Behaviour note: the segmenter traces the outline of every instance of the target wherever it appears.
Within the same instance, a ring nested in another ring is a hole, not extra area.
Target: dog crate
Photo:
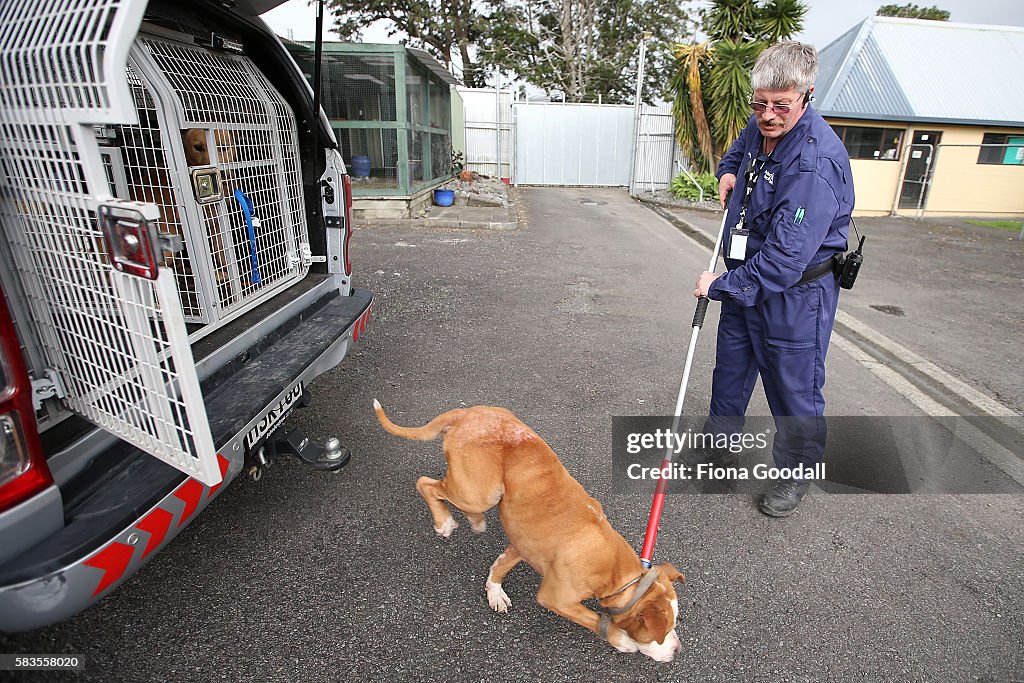
[[[129,198],[161,205],[161,232],[182,237],[183,248],[168,261],[176,277],[187,322],[213,324],[305,276],[309,263],[302,258],[303,245],[308,243],[297,152],[298,140],[294,116],[284,100],[245,56],[219,53],[185,42],[142,34],[131,49],[127,74],[140,122],[139,126],[122,126],[112,132],[115,144],[120,144],[123,164],[113,166],[112,192],[125,184]]]
[[[220,481],[190,344],[305,277],[310,261],[296,122],[289,105],[233,40],[209,46],[210,27],[189,27],[187,14],[168,3],[166,12],[180,17],[143,17],[147,3],[113,0],[13,0],[0,4],[0,45],[19,46],[0,67],[0,276],[39,395],[61,397],[67,407],[126,440],[206,482]],[[104,239],[105,217],[119,211],[156,221],[165,252],[155,280],[125,275],[111,265]],[[42,430],[62,416],[40,410]]]

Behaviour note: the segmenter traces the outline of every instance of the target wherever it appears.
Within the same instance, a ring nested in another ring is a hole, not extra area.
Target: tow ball
[[[297,458],[304,464],[321,471],[337,471],[346,466],[351,458],[351,451],[341,445],[337,438],[329,438],[322,447],[313,442],[301,429],[297,428],[287,431],[277,430],[253,456],[253,461],[248,470],[249,476],[255,481],[259,481],[264,471],[281,455],[290,455]]]

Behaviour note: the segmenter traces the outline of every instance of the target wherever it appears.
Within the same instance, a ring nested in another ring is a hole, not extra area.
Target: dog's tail
[[[386,415],[379,401],[374,399],[374,408],[379,421],[384,429],[394,435],[409,439],[425,441],[433,440],[446,431],[466,412],[462,409],[451,410],[436,417],[427,424],[421,427],[404,427],[394,424]]]

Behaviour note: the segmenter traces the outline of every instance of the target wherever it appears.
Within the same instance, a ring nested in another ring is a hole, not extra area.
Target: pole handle
[[[710,300],[707,296],[701,296],[698,300],[692,323],[692,327],[700,328],[703,324]]]

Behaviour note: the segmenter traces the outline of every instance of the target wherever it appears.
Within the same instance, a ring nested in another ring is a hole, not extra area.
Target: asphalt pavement
[[[522,188],[517,193],[519,227],[513,230],[455,229],[407,224],[362,226],[352,239],[356,283],[376,292],[372,323],[344,364],[313,382],[314,404],[288,418],[316,438],[338,436],[354,453],[349,467],[329,476],[280,461],[258,482],[237,480],[165,550],[100,604],[60,625],[0,638],[0,652],[79,653],[87,660],[82,680],[109,681],[487,681],[497,679],[567,681],[1024,681],[1024,498],[1019,495],[836,495],[814,490],[794,516],[780,521],[759,514],[752,494],[670,496],[655,557],[675,564],[688,578],[680,593],[679,633],[685,647],[670,665],[616,652],[585,630],[544,610],[534,600],[540,577],[521,565],[504,582],[514,607],[502,616],[489,610],[482,586],[490,564],[506,545],[496,513],[489,513],[490,530],[475,536],[465,523],[448,539],[438,539],[413,482],[445,471],[439,443],[409,442],[383,433],[372,414],[372,398],[379,399],[397,423],[417,425],[452,407],[486,404],[507,406],[548,441],[574,476],[601,502],[612,525],[638,548],[646,525],[650,494],[617,494],[611,489],[611,416],[669,414],[673,411],[693,311],[692,280],[707,264],[707,250],[675,225],[619,190]],[[850,310],[1008,409],[1021,407],[1020,378],[1008,345],[982,335],[992,310],[979,312],[974,331],[952,329],[973,317],[986,288],[959,299],[954,291],[965,269],[955,265],[938,280],[943,295],[914,291],[889,292],[865,279]],[[919,416],[927,415],[916,396],[869,369],[853,343],[830,353],[826,394],[832,415]],[[699,345],[686,411],[706,410],[714,345],[709,337]],[[1000,314],[1019,322],[1020,269],[1005,275],[1008,302]],[[862,231],[879,237],[878,263],[895,264],[903,255],[874,227],[858,221]],[[951,245],[917,244],[922,253],[946,254]],[[899,306],[903,318],[871,308],[873,304]],[[757,398],[751,412],[765,414],[764,398]],[[41,680],[65,680],[67,675],[39,674]],[[714,330],[716,306],[705,327]]]

